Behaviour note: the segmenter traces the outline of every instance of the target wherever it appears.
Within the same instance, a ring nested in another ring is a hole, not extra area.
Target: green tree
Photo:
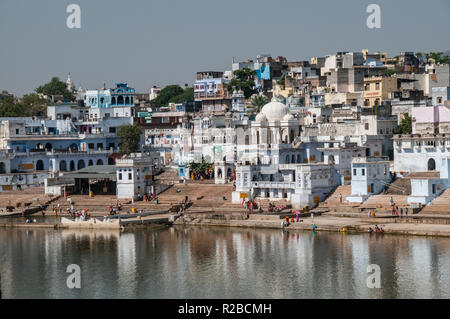
[[[255,96],[251,99],[251,104],[248,109],[248,113],[254,114],[259,113],[264,105],[268,103],[268,98],[264,95],[260,94]]]
[[[394,134],[411,134],[412,132],[412,120],[408,113],[404,113],[403,116],[402,120],[401,120],[399,125],[394,130]]]
[[[42,116],[46,114],[47,107],[49,104],[48,100],[40,97],[40,96],[34,93],[30,93],[32,94],[24,95],[24,96],[20,102],[23,106],[26,112],[26,116]]]
[[[211,172],[212,172],[212,164],[205,161],[204,157],[202,155],[202,159],[200,163],[194,162],[189,163],[188,168],[189,166],[190,172],[191,172],[198,176],[200,176],[204,178],[208,178],[209,177],[208,173]]]
[[[0,104],[0,117],[20,117],[37,116],[41,116],[45,114],[48,103],[47,100],[40,97],[36,94],[32,93],[33,94],[25,95],[21,100],[16,100],[12,98],[7,98],[2,100]]]
[[[66,101],[73,101],[75,100],[75,96],[71,92],[67,90],[67,86],[66,83],[62,82],[58,77],[53,77],[50,82],[38,87],[35,91],[38,93],[46,95],[62,95]]]
[[[435,61],[435,63],[448,64],[450,64],[450,57],[447,55],[443,56],[443,52],[431,52],[426,54],[426,58],[429,60],[431,59]]]
[[[162,107],[167,106],[169,102],[178,96],[179,96],[185,93],[185,91],[178,85],[169,85],[162,89],[160,93],[157,98],[156,98],[152,101],[152,105],[156,107]]]
[[[285,75],[283,74],[279,80],[278,79],[277,84],[283,88],[284,91],[285,87]]]
[[[171,103],[176,103],[189,102],[193,102],[194,100],[194,89],[188,87],[183,90],[183,93],[180,94],[173,97],[168,101]]]
[[[131,125],[131,124],[120,126],[118,131],[119,143],[119,152],[122,154],[128,154],[133,153],[139,151],[139,144],[141,135],[143,131],[141,127],[135,124]]]
[[[236,70],[233,72],[234,76],[228,85],[228,91],[231,92],[235,89],[239,90],[243,90],[245,98],[249,98],[252,94],[256,93],[254,78],[256,72],[248,68],[244,68],[241,70]]]

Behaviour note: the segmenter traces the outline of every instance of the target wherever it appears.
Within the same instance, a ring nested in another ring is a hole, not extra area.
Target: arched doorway
[[[96,165],[103,165],[103,163],[102,159],[98,159]]]
[[[92,160],[89,160],[88,165],[89,166],[93,166],[94,164]]]
[[[301,163],[301,155],[297,155],[297,163]]]
[[[74,143],[73,142],[70,146],[70,148],[73,152],[74,151],[78,150],[78,145]]]
[[[78,161],[77,169],[79,170],[85,168],[85,164],[84,159],[83,161],[82,159]]]
[[[128,96],[125,98],[125,104],[128,105],[130,104],[130,100]]]
[[[70,162],[70,171],[74,171],[75,169],[75,163],[72,159]]]
[[[249,137],[247,134],[245,137],[245,145],[249,145]]]
[[[62,160],[59,165],[59,170],[62,171],[67,171],[67,165],[65,160]]]
[[[220,167],[218,170],[217,176],[219,177],[217,178],[222,178],[222,171]]]
[[[44,170],[44,164],[42,160],[38,160],[36,163],[36,169],[37,171],[41,171]]]
[[[335,164],[335,160],[334,155],[329,155],[328,160],[328,164],[333,165]]]
[[[436,168],[436,164],[434,159],[430,158],[428,161],[428,171],[434,171]]]
[[[260,136],[259,131],[257,131],[256,136],[256,142],[258,146],[260,143]]]
[[[115,165],[115,162],[113,158],[108,158],[108,165]]]
[[[117,101],[117,105],[123,105],[124,103],[124,99],[122,95],[120,95],[119,97],[118,95]]]
[[[4,162],[0,162],[0,173],[6,173],[5,163]]]

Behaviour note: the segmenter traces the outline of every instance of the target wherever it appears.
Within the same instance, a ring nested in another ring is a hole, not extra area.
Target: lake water
[[[157,230],[140,230],[133,232],[80,231],[32,229],[0,229],[0,264],[2,298],[450,298],[450,239],[444,238],[401,236],[382,234],[348,234],[324,232],[285,232],[274,230],[176,226]],[[81,270],[81,289],[68,289],[66,282],[69,275],[66,271],[69,264],[78,264]],[[368,271],[367,266],[371,264],[377,264],[380,268],[381,288],[367,288]]]

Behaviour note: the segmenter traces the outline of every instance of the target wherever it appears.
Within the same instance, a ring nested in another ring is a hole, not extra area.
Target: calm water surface
[[[0,268],[2,293],[4,298],[450,298],[450,239],[442,238],[396,236],[385,234],[357,234],[296,232],[286,233],[276,230],[266,230],[202,227],[176,227],[159,230],[142,230],[131,233],[88,231],[17,229],[0,229]],[[69,289],[66,284],[67,276],[66,269],[69,264],[78,264],[81,268],[81,289]],[[369,289],[366,284],[368,264],[378,264],[381,268],[381,289]]]

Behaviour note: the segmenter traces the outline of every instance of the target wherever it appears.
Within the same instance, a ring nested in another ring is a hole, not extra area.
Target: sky
[[[29,93],[56,75],[65,81],[69,71],[77,88],[81,84],[84,88],[93,89],[113,86],[117,82],[126,82],[140,93],[147,93],[152,85],[163,86],[170,84],[192,85],[197,71],[208,70],[230,70],[233,56],[236,60],[254,59],[258,54],[270,54],[274,56],[284,56],[293,61],[332,54],[338,51],[359,51],[366,48],[372,51],[382,50],[392,56],[402,51],[445,51],[450,49],[450,0],[257,0],[69,0],[0,0],[0,90],[6,90],[18,96]],[[369,29],[365,23],[369,15],[365,10],[370,3],[378,4],[381,9],[381,29]],[[70,14],[65,11],[70,3],[78,4],[81,9],[81,29],[69,29],[65,23]]]

